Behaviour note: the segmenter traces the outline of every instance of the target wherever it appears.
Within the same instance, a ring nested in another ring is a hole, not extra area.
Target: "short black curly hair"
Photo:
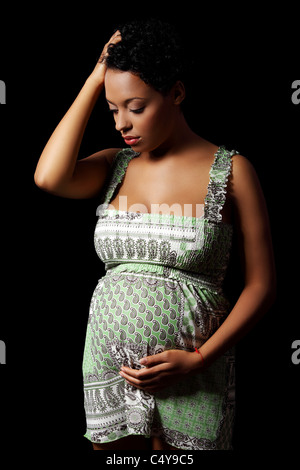
[[[161,20],[151,18],[146,20],[135,20],[125,24],[117,28],[121,33],[122,39],[119,43],[110,45],[108,51],[108,56],[106,62],[108,68],[131,72],[138,75],[144,82],[163,94],[168,94],[168,93],[177,80],[184,80],[184,57],[182,44],[174,26]]]

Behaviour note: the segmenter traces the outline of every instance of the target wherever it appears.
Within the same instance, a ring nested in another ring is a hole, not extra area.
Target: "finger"
[[[127,373],[122,373],[123,378],[125,379],[128,384],[134,387],[149,393],[154,393],[164,388],[168,385],[170,384],[170,378],[167,376],[165,374],[147,381],[141,381],[126,374]]]
[[[145,389],[148,386],[150,386],[155,384],[155,378],[151,378],[147,380],[143,379],[145,380],[138,379],[138,378],[128,374],[124,371],[120,371],[120,375],[131,385],[132,385],[141,389]]]
[[[103,63],[105,60],[107,56],[108,47],[112,44],[116,44],[121,41],[122,38],[121,35],[120,31],[116,31],[105,45],[100,57],[98,61],[99,63]]]
[[[128,367],[122,366],[121,371],[125,372],[128,375],[137,379],[142,380],[146,380],[151,378],[161,373],[169,370],[170,368],[170,364],[166,363],[161,363],[152,367],[139,369],[132,369]]]
[[[121,35],[120,31],[116,31],[113,35],[108,42],[108,44],[119,42],[122,38],[121,39]]]
[[[140,360],[139,363],[148,367],[151,367],[157,364],[168,362],[168,351],[163,351],[165,352],[160,353],[150,356],[145,357]]]
[[[147,383],[148,381],[157,379],[163,374],[168,373],[168,369],[169,369],[168,365],[164,364],[150,368],[146,368],[138,370],[132,369],[126,367],[122,367],[120,373],[122,375],[126,374],[126,378],[131,378],[139,382],[135,382],[137,383]]]
[[[127,375],[125,376],[137,379],[141,381],[144,381],[151,378],[155,375],[156,371],[153,372],[152,369],[141,369],[139,370],[133,369],[126,367],[122,367],[120,373],[122,376],[122,373]]]

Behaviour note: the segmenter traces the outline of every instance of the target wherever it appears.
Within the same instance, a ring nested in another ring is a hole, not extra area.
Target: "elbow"
[[[36,186],[45,191],[49,191],[50,189],[50,187],[49,182],[45,176],[36,171],[34,174],[34,182]]]
[[[257,296],[255,297],[257,298],[260,305],[260,309],[263,314],[267,312],[272,306],[275,302],[276,301],[277,293],[276,283],[275,279],[270,279],[269,282],[263,282],[259,283],[255,286],[254,287],[253,294]]]
[[[259,273],[258,273],[246,281],[246,286],[250,288],[250,292],[254,296],[252,297],[257,299],[258,305],[260,304],[263,312],[265,312],[269,310],[275,302],[277,297],[277,281],[276,270],[273,262],[268,268]]]
[[[46,192],[52,193],[54,194],[57,192],[58,188],[58,184],[54,181],[46,174],[36,170],[34,174],[34,182],[37,187]]]
[[[34,181],[35,185],[42,189],[43,189],[44,184],[44,180],[43,179],[39,174],[37,171],[35,171],[34,176]]]
[[[246,295],[247,303],[250,307],[250,304],[257,313],[257,318],[261,317],[269,311],[275,302],[277,294],[276,283],[274,279],[267,280],[257,280],[245,283],[242,295]]]

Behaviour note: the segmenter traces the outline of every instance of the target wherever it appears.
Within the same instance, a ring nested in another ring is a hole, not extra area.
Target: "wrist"
[[[104,78],[102,79],[100,79],[92,73],[89,76],[86,80],[85,82],[85,86],[91,88],[95,90],[95,92],[99,92],[99,93],[103,90],[104,86]]]
[[[205,368],[205,361],[203,356],[198,347],[197,352],[195,349],[194,351],[189,354],[191,354],[190,365],[190,369],[191,373],[198,373],[203,369]]]

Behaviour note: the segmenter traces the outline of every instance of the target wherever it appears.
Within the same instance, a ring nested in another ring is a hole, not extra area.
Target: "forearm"
[[[196,353],[191,358],[191,367],[194,372],[200,371],[202,367],[208,366],[237,343],[240,339],[246,335],[260,318],[265,314],[273,301],[274,295],[272,286],[269,288],[263,285],[254,284],[245,287],[231,312],[223,323],[218,329],[200,348],[201,356]]]
[[[77,97],[67,112],[54,131],[44,149],[39,160],[35,173],[35,182],[46,189],[58,186],[72,177],[77,160],[80,147],[86,126],[96,102],[103,88],[103,83],[98,83],[90,76],[85,83]]]

